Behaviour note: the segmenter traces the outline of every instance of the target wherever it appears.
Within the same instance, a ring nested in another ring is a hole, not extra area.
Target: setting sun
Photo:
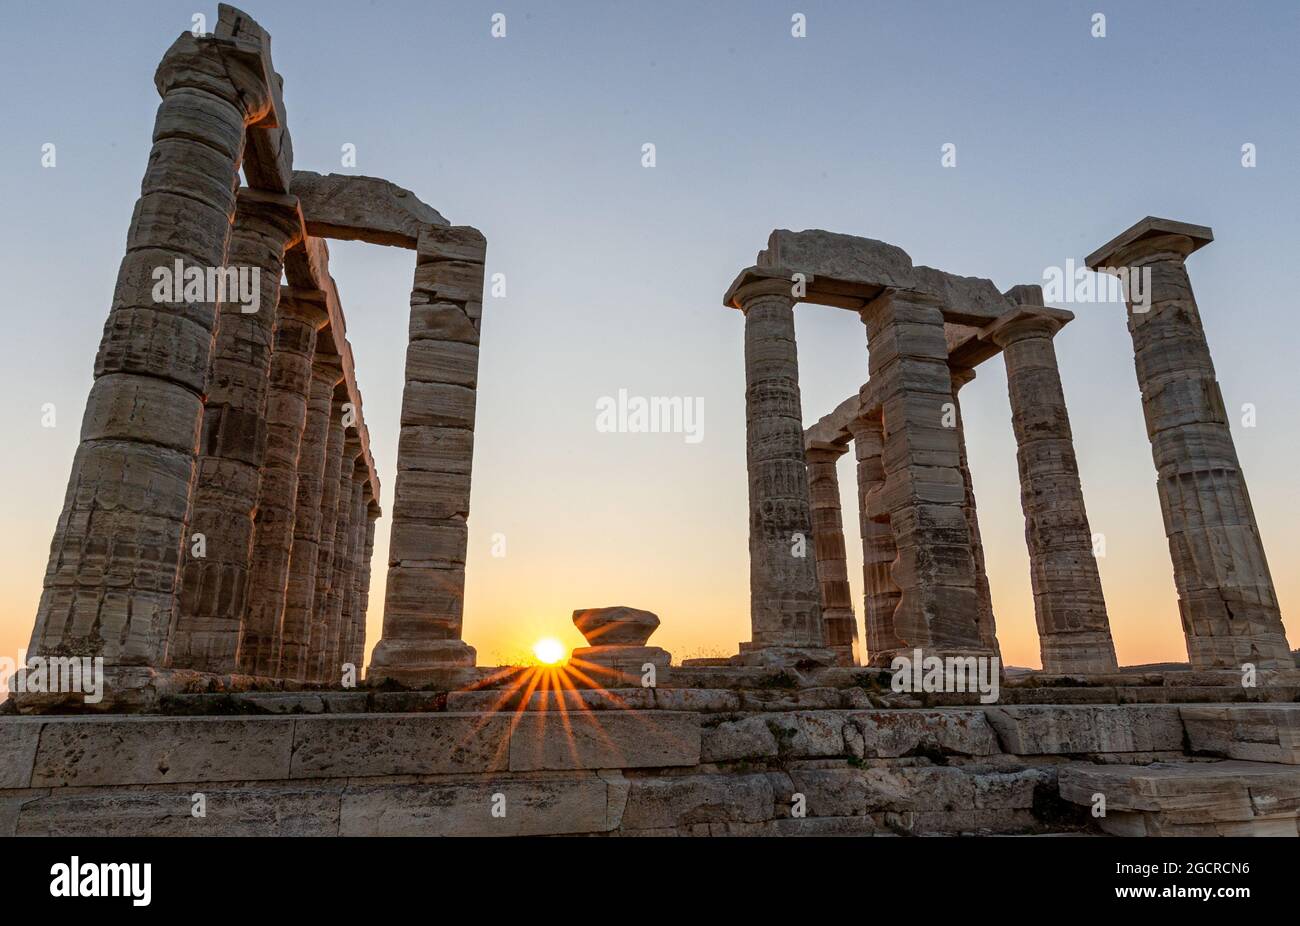
[[[557,665],[564,661],[566,654],[566,649],[561,642],[553,638],[544,638],[539,640],[534,644],[533,651],[534,655],[539,662],[545,665]]]

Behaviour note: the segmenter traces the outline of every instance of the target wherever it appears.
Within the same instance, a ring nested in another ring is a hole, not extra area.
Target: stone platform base
[[[1300,792],[1300,704],[1039,704],[925,708],[812,706],[831,689],[657,689],[534,691],[524,687],[451,692],[326,692],[180,695],[173,709],[266,711],[255,715],[0,716],[0,833],[142,835],[471,835],[566,834],[613,835],[1083,833],[1143,832],[1155,835],[1218,832],[1296,835]],[[1107,818],[1092,816],[1095,793],[1106,794]]]

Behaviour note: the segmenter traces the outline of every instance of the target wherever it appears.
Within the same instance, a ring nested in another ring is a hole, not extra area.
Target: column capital
[[[311,327],[318,332],[325,327],[329,320],[326,295],[323,291],[282,286],[280,290],[280,297],[278,309],[280,316],[294,318]]]
[[[344,381],[344,375],[341,356],[336,353],[325,353],[317,350],[313,358],[312,367],[313,377],[330,386],[335,387]]]
[[[847,446],[816,445],[805,450],[805,457],[808,464],[826,463],[835,464],[848,450]]]
[[[973,380],[976,376],[976,371],[972,368],[964,366],[950,364],[949,368],[952,382],[952,390],[955,397],[959,389]]]
[[[236,193],[236,222],[256,222],[268,226],[270,230],[283,236],[285,240],[284,249],[291,248],[305,237],[305,225],[298,198],[295,196],[242,187]]]
[[[1074,318],[1074,314],[1067,311],[1039,306],[1023,306],[1018,309],[1003,316],[981,330],[981,336],[992,340],[1004,350],[1008,344],[1025,338],[1038,337],[1052,338],[1064,325]]]
[[[1154,257],[1182,260],[1214,239],[1211,227],[1148,216],[1131,227],[1087,257],[1084,262],[1089,269],[1099,272],[1109,272],[1114,268],[1134,266],[1148,261]]]
[[[743,313],[751,301],[764,296],[784,297],[791,304],[797,301],[796,288],[801,285],[806,288],[813,280],[812,274],[801,274],[781,268],[750,267],[740,272],[724,295],[723,306],[740,309]]]

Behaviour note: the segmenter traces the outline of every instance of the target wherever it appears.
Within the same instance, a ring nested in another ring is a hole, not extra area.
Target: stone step
[[[1139,766],[1072,763],[1059,769],[1060,798],[1090,809],[1104,805],[1105,815],[1094,814],[1096,822],[1108,834],[1131,836],[1300,836],[1300,768],[1285,764],[1228,760],[1150,764]]]

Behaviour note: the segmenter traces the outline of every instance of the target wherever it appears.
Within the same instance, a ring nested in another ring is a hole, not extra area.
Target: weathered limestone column
[[[412,685],[426,684],[448,668],[474,666],[476,651],[461,640],[482,294],[486,241],[472,228],[429,226],[420,234],[411,304],[410,340],[407,354],[382,638],[372,653],[367,680],[373,683],[389,679]]]
[[[331,684],[340,683],[344,640],[354,592],[354,563],[356,527],[354,520],[361,491],[360,481],[368,477],[362,457],[358,456],[350,460],[344,459],[345,472],[341,473],[335,544],[334,566],[328,598],[328,621],[324,643],[325,651],[321,681]]]
[[[337,590],[334,584],[343,551],[340,547],[340,514],[346,519],[346,504],[340,507],[343,486],[350,471],[360,450],[359,438],[344,426],[348,396],[345,385],[336,390],[331,412],[331,422],[326,454],[317,565],[316,587],[308,649],[308,681],[319,682],[324,680],[334,617],[337,612]]]
[[[882,403],[884,434],[883,460],[886,482],[868,497],[868,516],[888,515],[898,553],[890,573],[902,595],[894,614],[894,631],[910,659],[913,647],[923,649],[926,655],[995,655],[979,633],[979,604],[970,531],[963,508],[966,496],[956,429],[943,426],[945,411],[950,411],[954,402],[940,300],[920,293],[899,291],[883,294],[860,312],[868,330],[870,376]],[[890,653],[879,654],[886,663]]]
[[[1062,322],[1044,312],[1030,310],[1010,321],[992,326],[992,337],[1003,350],[1015,436],[1035,608],[1044,671],[1051,674],[1115,673],[1117,662],[1092,542],[1053,341]]]
[[[381,513],[376,501],[367,495],[364,499],[365,509],[365,517],[362,558],[358,572],[358,606],[349,659],[358,669],[359,674],[364,664],[365,646],[367,635],[367,622],[372,572],[372,562],[376,531],[376,522]]]
[[[308,672],[308,654],[314,613],[317,609],[317,581],[319,565],[323,499],[331,437],[337,432],[338,440],[333,446],[335,458],[341,454],[342,436],[341,417],[334,415],[334,393],[343,380],[341,358],[333,350],[332,330],[328,326],[317,331],[309,406],[298,462],[298,485],[284,617],[282,624],[279,676],[289,680],[306,681]]]
[[[352,663],[358,677],[364,667],[353,658],[356,634],[360,632],[358,625],[361,618],[360,605],[360,586],[368,521],[367,516],[367,485],[369,476],[364,457],[359,457],[352,497],[352,509],[349,517],[348,560],[348,583],[345,594],[340,632],[336,653],[336,661],[339,667],[346,663]]]
[[[825,647],[816,561],[812,551],[813,522],[804,447],[791,281],[777,278],[746,283],[736,292],[735,301],[745,315],[746,419],[750,525],[749,540],[752,641],[740,645],[742,661],[776,665],[806,659],[829,662],[834,658]]]
[[[189,549],[187,525],[204,391],[207,385],[217,307],[212,301],[183,302],[183,279],[176,279],[172,300],[156,300],[159,268],[174,276],[176,266],[204,274],[225,264],[246,126],[262,121],[273,107],[263,60],[230,42],[186,32],[169,48],[156,73],[155,82],[162,99],[154,124],[154,140],[98,356],[63,508],[55,531],[29,653],[102,656],[108,665],[162,666],[174,616],[182,551]]]
[[[868,516],[868,497],[884,488],[885,479],[883,457],[884,437],[881,419],[859,418],[850,423],[857,463],[858,507],[863,556],[865,636],[869,666],[888,666],[893,654],[906,647],[894,632],[894,614],[901,598],[901,591],[892,578],[892,566],[897,557],[897,550],[887,513],[873,518]]]
[[[303,234],[296,198],[240,189],[227,266],[241,276],[255,274],[260,301],[255,308],[230,300],[220,307],[209,383],[205,400],[189,531],[191,544],[182,557],[180,600],[169,641],[168,665],[223,674],[238,671],[237,655],[247,600],[254,519],[267,440],[266,413],[272,342],[285,249]]]
[[[281,289],[270,369],[266,416],[267,440],[255,518],[248,601],[239,655],[241,673],[269,677],[278,675],[281,641],[298,493],[298,468],[312,384],[312,363],[317,333],[328,321],[327,307],[310,292]]]
[[[991,598],[991,590],[987,575],[985,556],[979,527],[972,479],[969,467],[961,405],[958,394],[961,387],[975,378],[975,371],[970,367],[950,366],[954,408],[955,428],[957,433],[960,467],[965,493],[963,508],[970,533],[978,604],[977,622],[982,644],[1000,656],[1000,646],[997,639],[995,618]]]
[[[821,596],[823,631],[826,645],[836,654],[837,665],[851,666],[860,664],[858,632],[847,575],[847,563],[836,461],[847,451],[847,446],[831,449],[814,448],[806,451],[816,564]]]
[[[1193,668],[1238,667],[1249,662],[1260,668],[1295,668],[1280,617],[1279,606],[1186,267],[1185,257],[1214,239],[1211,229],[1149,216],[1087,258],[1089,269],[1127,275],[1128,323],[1134,346],[1137,375],[1157,475],[1157,483],[1190,660]]]

